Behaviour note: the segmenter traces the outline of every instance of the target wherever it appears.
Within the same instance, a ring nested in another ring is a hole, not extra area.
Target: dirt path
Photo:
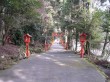
[[[65,51],[62,46],[58,45],[60,44],[55,43],[52,47],[51,50],[46,53],[39,54],[35,54],[28,59],[20,61],[19,64],[16,65],[11,68],[0,72],[0,82],[105,82],[105,78],[97,71],[95,67],[94,67],[90,64],[86,62],[77,55],[72,53],[71,51]]]

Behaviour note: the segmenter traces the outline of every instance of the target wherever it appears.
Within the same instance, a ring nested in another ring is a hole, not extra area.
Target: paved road
[[[40,54],[34,54],[31,58],[24,60],[20,61],[19,64],[15,65],[11,68],[0,72],[0,82],[105,82],[105,80],[104,78],[93,66],[86,62],[77,55],[76,55],[69,51],[65,51],[58,43],[54,44],[49,52]]]

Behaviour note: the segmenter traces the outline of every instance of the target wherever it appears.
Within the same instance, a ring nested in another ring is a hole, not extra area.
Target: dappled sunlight
[[[62,63],[57,61],[58,62],[53,62],[56,64],[62,66],[66,66],[66,65]]]
[[[55,57],[54,55],[50,55],[50,56]]]
[[[51,62],[52,61],[56,64],[60,66],[65,66],[67,65],[61,62],[56,59],[51,58]]]
[[[49,52],[59,51],[63,50],[58,48],[56,49],[51,49],[51,51]]]
[[[0,76],[0,82],[19,82],[16,80],[19,80],[23,82],[24,79],[24,82],[28,81],[27,80],[27,75],[22,73],[25,72],[24,69],[9,69],[7,70],[2,71],[2,76]]]
[[[36,57],[41,57],[41,55],[36,55]]]
[[[49,60],[56,64],[60,66],[65,66],[67,65],[63,63],[54,58],[48,57],[49,56],[50,56],[54,57],[54,55],[48,55],[48,56],[46,55],[38,55],[35,57],[42,59]]]
[[[0,80],[0,82],[16,82],[12,80],[5,81],[1,80]]]
[[[72,57],[74,56],[67,56],[71,58]]]
[[[51,60],[55,62],[59,60],[53,59]]]
[[[0,3],[0,71],[1,69],[0,76],[0,82],[110,82],[108,81],[104,81],[110,79],[110,23],[110,0],[1,0]],[[104,67],[104,71],[109,69],[108,73],[109,75],[105,74],[106,72],[103,74],[98,71],[102,71]]]
[[[0,79],[0,82],[4,82],[4,81]]]
[[[37,55],[36,57],[42,59],[50,60],[51,58],[50,57],[46,57],[41,55]]]
[[[41,54],[45,54],[47,53],[43,53]]]
[[[65,50],[63,46],[58,46],[60,45],[59,42],[55,41],[50,50],[48,51],[51,52],[49,51],[53,52],[60,51],[64,51]]]
[[[52,58],[46,57],[44,58],[50,60]]]
[[[26,79],[26,77],[23,73],[22,75],[23,70],[19,69],[15,70],[14,69],[14,74],[20,78],[22,79]]]
[[[9,82],[15,82],[11,80],[8,80],[10,81],[6,81]]]
[[[80,76],[84,78],[87,78],[91,76],[86,77],[86,73],[87,74],[91,73],[92,70],[93,76],[92,76],[94,79],[94,74],[97,72],[93,70],[93,66],[92,68],[89,64],[85,64],[87,63],[81,60],[83,59],[80,59],[78,55],[76,55],[72,52],[68,50],[69,51],[66,51],[60,50],[58,53],[57,49],[54,51],[54,49],[50,51],[53,51],[55,52],[49,52],[48,52],[40,54],[35,55],[32,57],[24,61],[19,65],[15,66],[15,68],[10,71],[9,69],[8,75],[11,74],[11,76],[8,76],[8,78],[3,77],[7,75],[4,75],[4,76],[0,78],[0,82],[56,82],[56,79],[58,79],[53,77],[61,77],[62,81],[60,82],[64,82],[63,79],[66,78],[70,79],[70,77],[73,82],[73,78],[78,79],[79,79]],[[60,46],[59,44],[56,46]],[[76,77],[74,77],[75,75],[76,73]],[[87,71],[88,71],[90,72],[85,72]],[[82,72],[83,70],[84,72]]]
[[[74,62],[81,62],[77,59],[73,59],[75,60],[71,60]]]
[[[15,82],[10,80],[8,81],[6,81],[0,80],[0,82]]]
[[[52,47],[51,50],[47,51],[49,52],[44,53],[41,55],[37,55],[36,57],[40,59],[43,59],[43,61],[48,60],[49,62],[53,62],[55,64],[59,66],[68,66],[72,65],[73,67],[74,63],[74,62],[78,62],[80,61],[76,59],[72,60],[72,59],[76,57],[77,58],[79,57],[75,55],[75,56],[72,54],[74,53],[69,50],[67,50],[63,49],[61,45],[56,43],[57,42],[55,42]],[[67,62],[62,61],[65,59]],[[73,61],[70,63],[68,63],[69,61]],[[61,56],[62,58],[63,59],[60,58]],[[67,59],[70,58],[70,60]],[[69,53],[69,54],[68,55],[68,53]],[[73,63],[72,64],[72,62],[73,62]]]

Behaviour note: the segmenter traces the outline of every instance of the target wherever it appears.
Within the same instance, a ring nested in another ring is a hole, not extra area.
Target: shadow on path
[[[105,78],[96,70],[97,69],[79,57],[80,56],[73,53],[74,52],[64,50],[64,48],[60,45],[56,43],[55,43],[48,52],[40,54],[35,54],[31,57],[28,59],[20,61],[19,63],[11,68],[0,72],[0,82],[105,82]]]

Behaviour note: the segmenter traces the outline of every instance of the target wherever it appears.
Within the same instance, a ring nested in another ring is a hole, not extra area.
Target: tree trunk
[[[1,32],[2,44],[3,46],[5,43],[5,23],[3,19],[4,18],[5,10],[7,8],[3,7],[1,10],[3,11],[0,13],[0,20],[1,26],[0,24],[1,28]]]
[[[3,30],[2,35],[2,45],[4,46],[6,44],[7,36],[7,32]]]
[[[5,24],[3,20],[1,20],[1,32],[2,44],[3,46],[5,43],[5,29],[4,28]]]
[[[72,48],[70,46],[70,36],[68,34],[68,49]]]
[[[107,44],[107,40],[108,38],[109,32],[106,32],[106,35],[104,44],[101,56],[104,56],[105,50]]]
[[[2,35],[2,44],[4,47],[5,43],[5,35]]]
[[[68,49],[72,48],[71,47],[70,44],[71,40],[69,39],[71,39],[70,34],[71,36],[71,30],[69,28],[68,33],[68,41],[67,39],[68,43]]]
[[[85,53],[85,55],[90,55],[90,45],[89,41],[86,41]]]
[[[75,37],[76,43],[75,50],[77,53],[77,49],[78,41],[78,33],[76,29],[76,39]]]
[[[5,45],[7,42],[7,37],[9,36],[9,32],[10,28],[9,30],[8,25],[7,27],[3,21],[3,26],[1,31],[2,41],[2,45]]]

